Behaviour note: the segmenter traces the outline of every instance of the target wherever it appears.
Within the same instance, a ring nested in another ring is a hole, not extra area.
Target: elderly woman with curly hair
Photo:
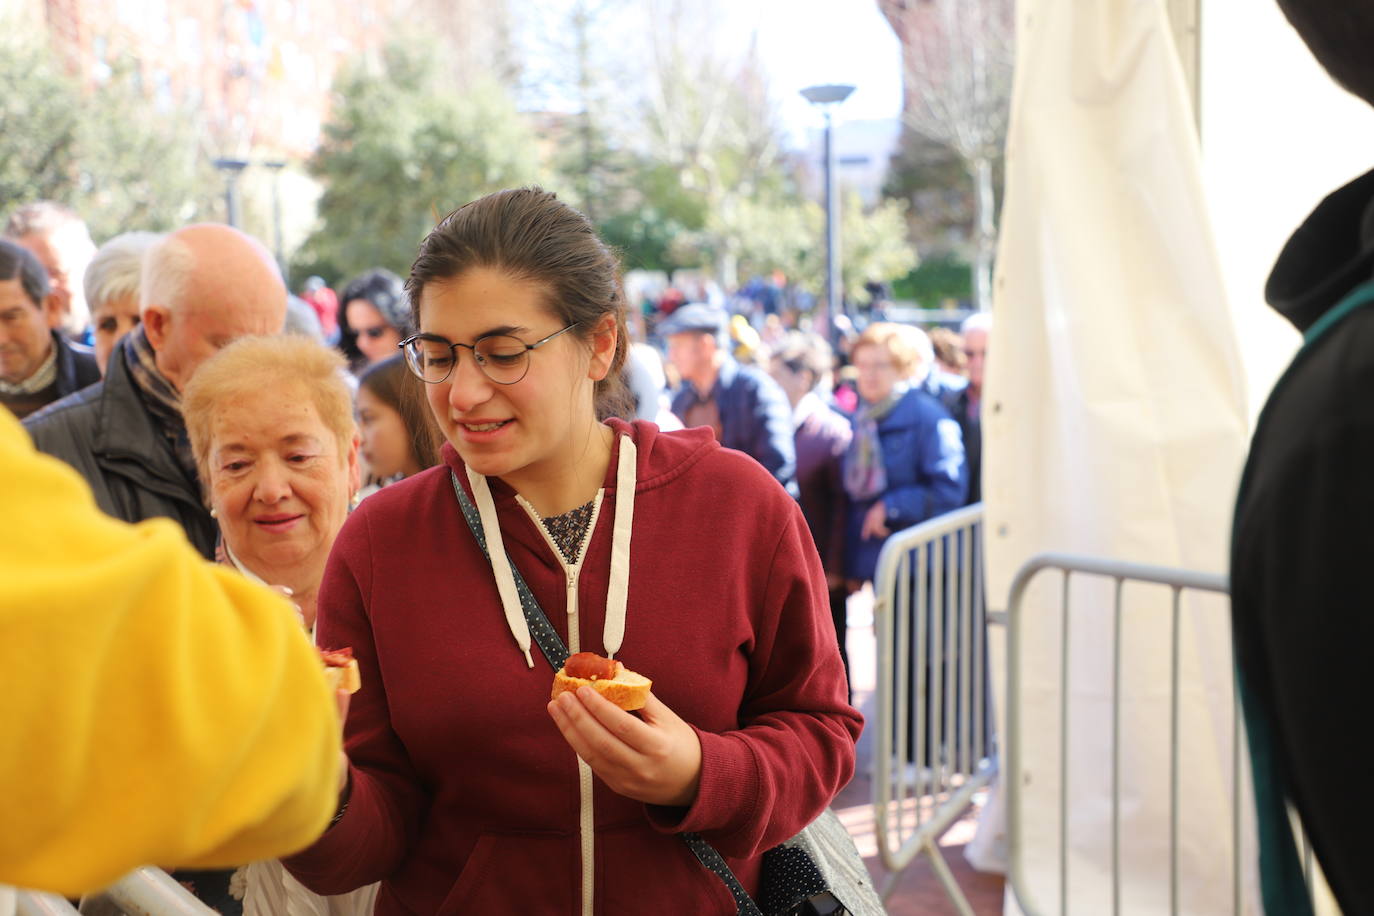
[[[869,325],[854,343],[851,360],[857,372],[858,407],[853,419],[853,436],[843,463],[844,485],[850,499],[845,540],[847,576],[855,585],[873,579],[881,547],[891,533],[962,506],[968,487],[960,427],[936,398],[910,380],[923,375],[922,366],[933,366],[934,354],[928,337],[917,329],[881,322]]]
[[[249,578],[288,590],[309,630],[314,628],[317,596],[326,561],[359,484],[358,437],[353,417],[353,403],[342,357],[303,335],[240,338],[202,365],[182,396],[182,408],[199,474],[220,532],[220,557]],[[247,865],[229,889],[236,897],[242,892],[244,914],[347,914],[369,912],[374,888],[365,888],[342,898],[323,898],[303,888],[274,861]]]
[[[930,340],[919,328],[880,322],[869,325],[854,343],[851,359],[857,373],[858,408],[853,419],[853,437],[843,460],[843,484],[849,499],[845,537],[845,570],[851,589],[874,579],[881,548],[892,533],[963,506],[967,490],[967,473],[960,427],[940,401],[918,381],[935,362]],[[939,656],[931,653],[931,633],[917,639],[917,626],[910,629],[913,659],[925,643],[927,707],[921,705],[915,677],[909,684],[907,757],[919,765],[937,763],[940,743],[946,736],[932,731],[930,710],[943,706]]]
[[[351,393],[340,357],[307,337],[288,336],[240,339],[203,365],[183,395],[182,405],[192,448],[211,509],[220,529],[222,555],[245,575],[290,589],[308,624],[313,626],[316,595],[326,559],[359,484],[358,443]]]

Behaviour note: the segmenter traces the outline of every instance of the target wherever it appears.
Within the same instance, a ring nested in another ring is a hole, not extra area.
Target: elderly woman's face
[[[91,307],[94,332],[94,350],[100,371],[104,376],[110,353],[118,340],[138,325],[140,318],[138,297],[137,293],[129,293],[121,297],[113,298],[100,303],[92,303]]]
[[[336,435],[322,422],[307,391],[296,385],[293,389],[265,391],[260,397],[219,407],[213,421],[209,460],[210,494],[223,536],[239,560],[270,582],[273,572],[311,561],[323,562],[345,518],[357,473],[357,444],[341,455]]]
[[[874,344],[866,344],[853,351],[852,362],[858,373],[857,388],[860,397],[867,403],[878,403],[891,395],[900,376],[896,363],[885,347]]]

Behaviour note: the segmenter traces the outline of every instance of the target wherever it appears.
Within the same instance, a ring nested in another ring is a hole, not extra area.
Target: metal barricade
[[[79,912],[66,900],[58,895],[27,890],[17,890],[15,897],[16,907],[14,911],[18,916],[73,916]]]
[[[79,912],[91,916],[120,913],[130,916],[204,916],[215,913],[166,872],[155,867],[144,867],[131,872],[98,894],[88,896],[82,901]]]
[[[59,895],[23,889],[15,891],[16,916],[75,916],[82,913],[91,916],[212,916],[215,912],[195,897],[165,871],[152,867],[144,867],[131,872],[104,890],[83,897],[78,908]]]
[[[893,534],[882,548],[875,577],[876,697],[874,779],[875,828],[880,859],[890,873],[883,896],[890,894],[902,870],[925,853],[954,906],[965,916],[973,912],[939,850],[939,840],[970,806],[975,795],[992,781],[997,769],[988,681],[986,617],[983,583],[981,502]]]
[[[1172,915],[1185,911],[1180,898],[1180,711],[1182,595],[1186,590],[1224,596],[1230,593],[1225,576],[1078,556],[1048,553],[1035,556],[1023,565],[1013,580],[1008,605],[1008,663],[1006,761],[1010,865],[1008,877],[1018,903],[1027,916],[1050,912],[1067,915],[1073,883],[1069,871],[1070,734],[1073,723],[1070,713],[1070,582],[1077,576],[1092,576],[1114,583],[1112,605],[1101,610],[1112,615],[1111,655],[1110,809],[1111,913],[1121,913],[1123,882],[1122,821],[1122,652],[1123,586],[1127,583],[1147,583],[1171,589],[1169,681],[1168,817],[1168,910]],[[1022,697],[1025,626],[1023,604],[1033,579],[1048,569],[1063,573],[1058,625],[1062,661],[1059,672],[1059,798],[1058,825],[1036,825],[1058,833],[1057,849],[1059,906],[1046,910],[1033,897],[1026,870],[1025,771]],[[1223,864],[1230,884],[1232,913],[1241,914],[1243,905],[1242,868],[1245,848],[1253,849],[1253,840],[1242,828],[1242,788],[1248,775],[1248,761],[1242,762],[1244,738],[1240,725],[1239,702],[1232,688],[1230,700],[1230,861]],[[1309,889],[1314,886],[1311,848],[1300,834],[1298,838],[1306,863]]]

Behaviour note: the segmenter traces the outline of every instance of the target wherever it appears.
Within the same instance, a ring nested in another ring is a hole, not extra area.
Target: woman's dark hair
[[[384,268],[376,268],[367,271],[349,281],[339,298],[338,319],[340,334],[339,346],[350,361],[355,363],[364,357],[356,345],[357,331],[350,326],[347,317],[347,304],[355,300],[363,300],[373,304],[384,320],[398,331],[403,339],[415,331],[407,305],[404,282],[398,275]]]
[[[0,280],[11,280],[18,279],[25,294],[37,308],[41,308],[45,299],[50,291],[49,282],[46,270],[36,256],[25,247],[5,239],[0,239]]]
[[[406,284],[414,323],[418,328],[421,296],[426,284],[455,278],[473,268],[498,269],[517,279],[538,283],[547,290],[546,307],[566,325],[577,324],[574,334],[589,342],[599,320],[608,315],[613,316],[618,335],[609,373],[595,388],[597,417],[633,416],[633,404],[621,378],[628,345],[625,299],[617,257],[597,235],[588,218],[538,187],[503,190],[473,201],[447,215],[424,239]]]
[[[376,362],[359,375],[359,385],[398,412],[407,431],[411,456],[418,467],[423,470],[439,463],[444,437],[431,412],[422,389],[423,383],[409,371],[401,354]]]

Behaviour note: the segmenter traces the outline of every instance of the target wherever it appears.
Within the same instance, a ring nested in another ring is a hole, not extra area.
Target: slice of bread
[[[569,676],[563,668],[556,673],[550,698],[555,698],[564,692],[573,691],[584,685],[590,686],[611,702],[626,711],[640,709],[645,706],[652,683],[650,679],[627,669],[617,661],[617,673],[613,679],[588,679]]]
[[[356,660],[352,659],[344,666],[326,666],[324,670],[327,682],[334,691],[344,689],[350,694],[355,693],[361,688],[361,682],[359,668]]]

